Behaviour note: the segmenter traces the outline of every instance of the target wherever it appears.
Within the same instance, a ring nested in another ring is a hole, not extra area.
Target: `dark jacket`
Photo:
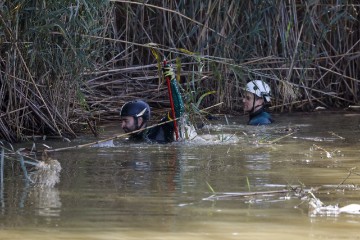
[[[175,140],[174,137],[174,126],[173,122],[169,122],[162,125],[158,125],[148,129],[146,129],[136,134],[131,135],[129,139],[133,141],[139,142],[156,143],[169,143]],[[167,118],[163,118],[161,122],[164,122],[170,120]]]
[[[274,121],[269,113],[264,110],[264,108],[261,109],[255,112],[250,114],[249,116],[249,120],[248,124],[251,125],[265,125],[273,123]]]

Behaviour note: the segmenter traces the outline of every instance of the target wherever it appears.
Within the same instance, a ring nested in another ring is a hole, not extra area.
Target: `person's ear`
[[[262,98],[260,98],[256,97],[256,100],[257,102],[262,104],[263,102],[264,104],[264,99]]]
[[[138,117],[138,121],[136,122],[138,122],[138,126],[136,127],[142,126],[144,120],[143,117]]]

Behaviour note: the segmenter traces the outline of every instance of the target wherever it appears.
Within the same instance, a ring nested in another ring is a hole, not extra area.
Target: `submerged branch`
[[[138,133],[148,129],[153,128],[157,126],[163,125],[180,119],[181,118],[178,118],[167,121],[158,123],[158,124],[153,125],[127,133],[125,133],[117,135],[104,139],[93,142],[88,143],[79,145],[61,148],[53,149],[49,149],[45,151],[49,152],[55,152],[73,149],[78,149],[86,147],[90,147],[96,145],[120,138],[129,136],[132,134]]]
[[[282,194],[292,192],[292,190],[285,189],[283,190],[266,191],[256,192],[248,192],[230,193],[216,193],[206,198],[203,198],[203,200],[224,200],[231,199],[239,197],[259,196],[267,195]]]

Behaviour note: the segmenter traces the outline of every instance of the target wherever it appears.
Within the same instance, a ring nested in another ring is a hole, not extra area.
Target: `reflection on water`
[[[33,208],[34,206],[35,211],[39,216],[48,217],[50,218],[47,219],[52,219],[51,217],[60,217],[61,209],[61,203],[58,189],[54,188],[46,187],[36,187],[31,189],[30,196],[31,194],[31,199],[34,203]]]
[[[327,206],[339,205],[339,209],[350,204],[360,204],[358,187],[360,176],[357,171],[359,151],[359,117],[324,113],[308,115],[277,116],[277,123],[271,126],[253,127],[238,124],[236,118],[229,121],[213,122],[201,130],[200,138],[189,143],[175,143],[166,145],[150,144],[131,144],[123,140],[114,141],[111,145],[58,152],[53,155],[61,164],[60,182],[53,186],[35,186],[27,184],[20,176],[6,179],[1,192],[0,239],[200,239],[325,239],[348,239],[357,236],[360,215],[345,212],[335,215],[309,215],[308,195],[286,190],[293,187],[300,191],[304,189],[314,189],[315,196]],[[229,197],[210,199],[214,191],[220,194],[233,194]],[[90,142],[94,139],[84,137],[75,141],[79,143]],[[119,133],[121,128],[109,129],[108,135]],[[264,192],[264,194],[250,194]]]

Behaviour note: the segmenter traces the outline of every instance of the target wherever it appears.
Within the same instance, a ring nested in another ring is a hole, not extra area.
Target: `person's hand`
[[[169,77],[171,79],[169,80],[175,79],[175,74],[173,69],[171,65],[165,65],[162,70],[163,70],[163,74],[165,78]]]

